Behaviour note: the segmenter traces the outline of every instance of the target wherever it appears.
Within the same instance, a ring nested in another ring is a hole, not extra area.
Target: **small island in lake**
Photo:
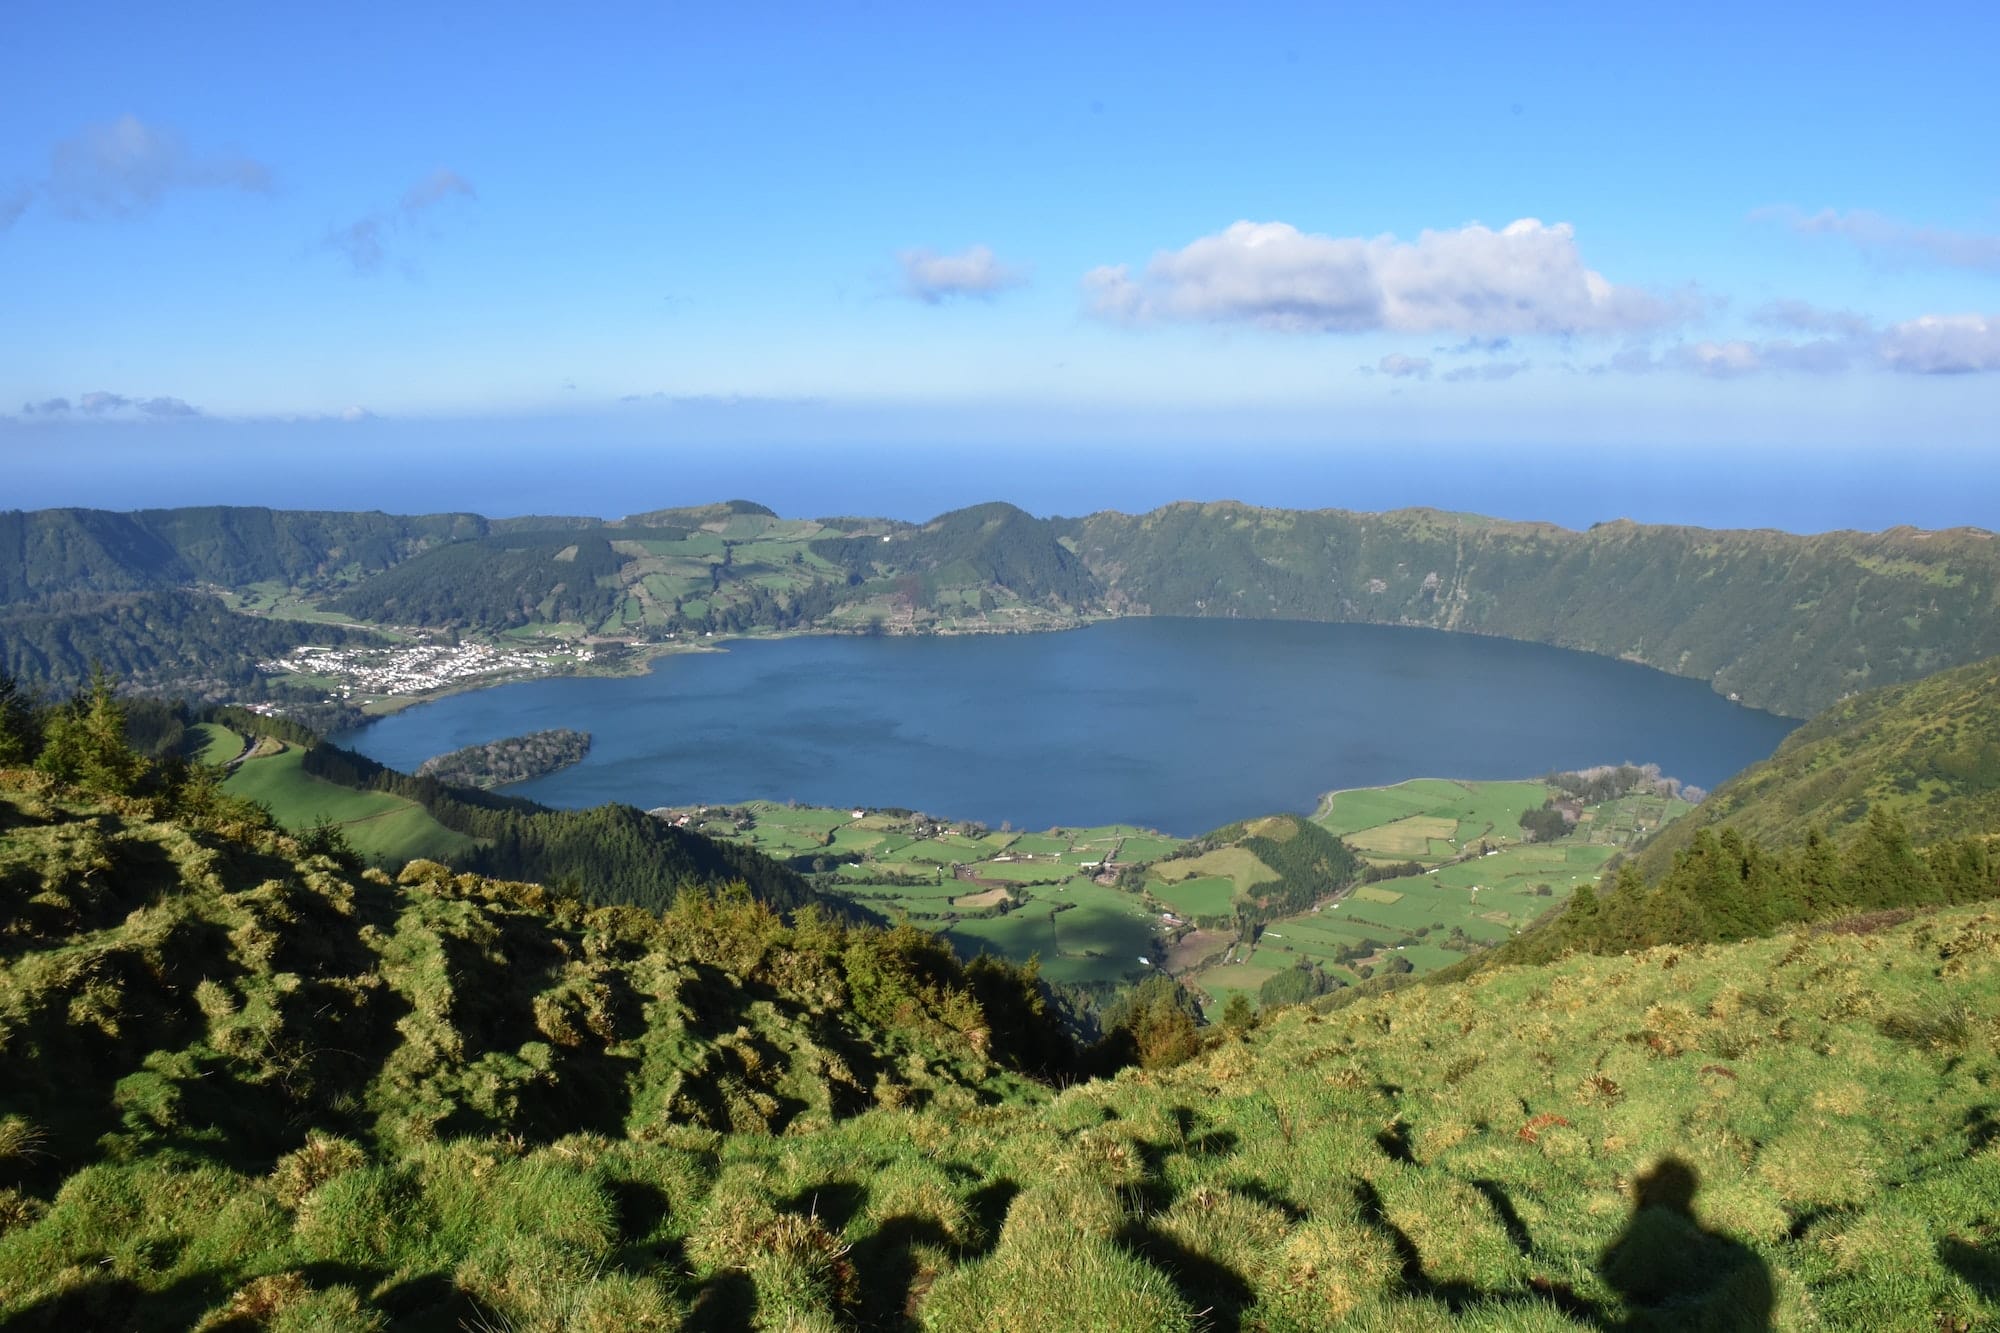
[[[560,727],[467,747],[425,760],[417,770],[418,775],[453,784],[488,789],[521,782],[553,773],[581,761],[589,752],[592,737],[587,733]]]

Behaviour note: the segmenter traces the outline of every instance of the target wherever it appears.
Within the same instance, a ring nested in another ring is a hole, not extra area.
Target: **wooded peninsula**
[[[538,778],[578,763],[588,754],[592,740],[588,733],[566,728],[554,728],[462,748],[424,761],[415,774],[453,785],[490,789]]]

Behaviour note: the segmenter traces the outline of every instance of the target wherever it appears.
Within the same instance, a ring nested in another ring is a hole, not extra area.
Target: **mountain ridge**
[[[1713,529],[1608,521],[1583,530],[1416,508],[1382,512],[1269,509],[1233,501],[1179,502],[1134,516],[1107,509],[1081,518],[1038,518],[1002,501],[949,512],[919,525],[891,520],[785,520],[746,500],[608,520],[486,520],[474,515],[382,516],[259,510],[47,511],[0,513],[0,600],[28,604],[62,595],[162,589],[194,575],[286,583],[310,605],[447,632],[493,633],[558,621],[571,633],[635,641],[673,633],[739,633],[778,629],[912,632],[1064,627],[1102,616],[1141,614],[1359,621],[1498,635],[1611,656],[1707,681],[1719,692],[1779,713],[1802,717],[1854,692],[2000,653],[2000,546],[1981,528],[1797,534],[1771,529]]]

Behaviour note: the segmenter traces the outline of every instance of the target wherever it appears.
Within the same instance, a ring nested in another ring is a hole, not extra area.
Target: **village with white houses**
[[[596,651],[587,645],[563,643],[547,649],[499,648],[483,643],[425,643],[376,648],[301,646],[282,658],[259,663],[259,670],[272,675],[288,674],[325,680],[336,697],[348,700],[358,695],[392,697],[421,695],[478,680],[490,683],[494,678],[548,674],[595,661]]]

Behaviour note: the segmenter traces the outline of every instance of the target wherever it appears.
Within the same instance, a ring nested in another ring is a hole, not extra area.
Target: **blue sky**
[[[0,442],[16,479],[0,504],[366,498],[327,458],[402,460],[423,481],[379,506],[536,509],[560,460],[622,481],[569,478],[560,493],[603,513],[647,506],[681,477],[752,495],[786,476],[844,509],[870,508],[850,464],[951,472],[951,486],[887,488],[911,503],[1010,495],[1008,468],[1023,457],[1067,459],[1075,487],[1034,486],[1042,510],[1135,506],[1165,479],[1304,503],[1421,502],[1424,487],[1350,484],[1419,458],[1477,500],[1529,467],[1523,517],[1642,511],[1657,494],[1577,461],[1634,449],[1739,467],[1774,498],[1813,487],[1846,500],[1767,515],[1776,524],[1894,523],[1882,477],[1936,477],[1925,521],[1978,521],[2000,494],[2000,123],[1991,94],[2000,26],[1990,6],[1654,7],[1271,7],[527,6],[458,7],[209,5],[86,7],[23,3],[0,10],[0,41],[17,54],[0,96]],[[1691,500],[1653,516],[1721,520]]]

